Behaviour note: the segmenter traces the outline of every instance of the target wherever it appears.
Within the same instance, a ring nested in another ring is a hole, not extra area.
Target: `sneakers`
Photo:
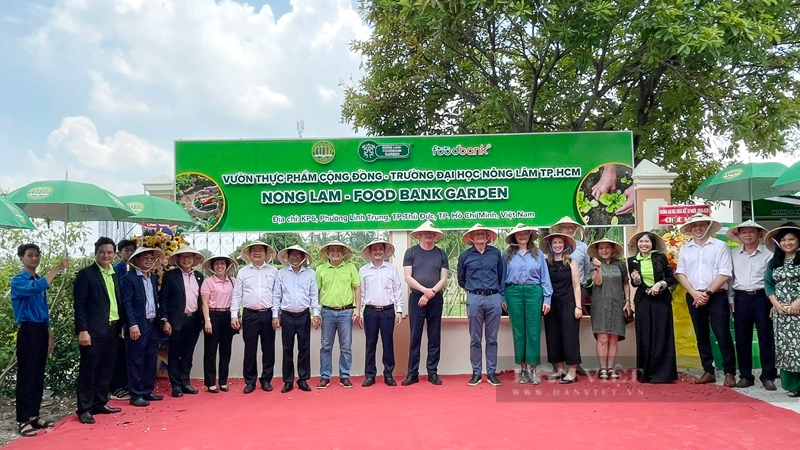
[[[330,379],[326,378],[321,378],[320,382],[317,384],[316,388],[319,389],[324,389],[330,385]]]
[[[533,370],[531,376],[531,383],[534,385],[539,385],[541,382],[538,372],[535,370]]]
[[[493,386],[498,387],[496,386],[501,386],[501,382],[498,378],[495,373],[490,373],[488,374],[487,375],[487,379],[489,383]]]
[[[352,388],[353,386],[352,382],[350,381],[349,377],[347,378],[340,378],[340,385],[346,388]]]
[[[519,379],[519,383],[522,384],[530,383],[531,381],[530,373],[527,369],[523,369],[521,372],[520,378]]]
[[[468,382],[469,387],[470,386],[476,386],[482,382],[482,378],[481,374],[473,374],[473,375]]]
[[[118,389],[111,393],[110,398],[114,400],[126,400],[130,399],[130,393],[128,389],[124,388],[118,388]]]

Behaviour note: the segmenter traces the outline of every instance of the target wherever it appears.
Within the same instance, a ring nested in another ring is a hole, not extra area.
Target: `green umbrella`
[[[693,196],[709,200],[731,200],[748,201],[752,204],[753,200],[779,196],[780,192],[771,186],[787,168],[784,164],[776,162],[753,162],[755,163],[737,164],[726,167],[709,178],[696,189]]]
[[[193,223],[192,217],[178,204],[169,200],[144,194],[119,197],[120,200],[128,206],[135,214],[121,220],[128,222],[140,223],[153,222],[162,224],[177,225],[189,225]]]
[[[8,194],[7,199],[21,208],[28,216],[66,222],[97,221],[109,221],[120,220],[134,213],[114,194],[93,184],[64,180],[50,180],[31,183]]]
[[[781,174],[773,184],[772,187],[783,194],[794,194],[800,191],[800,161],[793,164]]]
[[[35,225],[31,221],[29,217],[17,206],[9,201],[4,197],[0,197],[0,228],[13,229],[35,229]]]

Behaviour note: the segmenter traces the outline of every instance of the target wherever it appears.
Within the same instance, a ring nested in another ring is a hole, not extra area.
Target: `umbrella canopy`
[[[14,204],[10,202],[4,197],[0,197],[0,228],[13,229],[35,229],[35,227],[28,216],[18,207]]]
[[[108,221],[119,220],[134,214],[116,195],[93,184],[64,180],[48,180],[34,182],[9,193],[6,199],[20,207],[28,216],[32,217],[69,222],[92,221]]]
[[[726,167],[708,179],[695,191],[693,195],[708,200],[730,200],[751,201],[780,195],[780,192],[771,186],[787,169],[784,164],[776,162],[759,162],[754,163],[738,164]]]
[[[781,174],[773,184],[772,187],[781,193],[786,194],[792,194],[800,192],[800,161],[793,164]]]
[[[166,199],[145,194],[119,197],[121,201],[134,212],[134,215],[122,219],[122,221],[138,223],[153,222],[172,225],[189,225],[193,223],[192,217],[178,204]]]

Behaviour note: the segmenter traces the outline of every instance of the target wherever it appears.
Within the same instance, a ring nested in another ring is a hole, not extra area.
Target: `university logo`
[[[46,198],[52,194],[54,190],[52,187],[46,186],[41,186],[39,187],[31,188],[26,194],[27,198],[31,200],[36,200],[34,201],[42,200]]]
[[[327,141],[320,141],[316,142],[312,148],[312,157],[317,163],[322,164],[328,164],[334,159],[335,155],[335,148],[333,144]]]

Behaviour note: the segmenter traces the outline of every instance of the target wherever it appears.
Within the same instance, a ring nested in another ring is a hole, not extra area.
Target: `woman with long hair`
[[[792,222],[787,222],[779,227],[770,231],[765,238],[765,245],[775,253],[767,268],[765,276],[765,291],[775,310],[773,315],[775,338],[776,366],[780,371],[782,386],[790,397],[800,397],[800,251],[800,226]]]
[[[628,306],[635,312],[637,377],[640,383],[669,383],[678,380],[672,304],[672,295],[669,288],[676,285],[677,281],[669,265],[666,255],[666,243],[657,234],[643,231],[633,235],[628,244],[629,253],[635,255],[626,259],[632,286],[636,289],[633,298],[633,304]]]
[[[542,315],[547,315],[551,307],[552,288],[544,254],[534,245],[534,240],[539,237],[539,232],[534,228],[519,224],[511,230],[505,240],[509,246],[504,253],[505,298],[502,306],[508,312],[511,325],[515,357],[515,363],[521,365],[520,383],[540,384],[540,378],[536,369],[540,361],[540,342]]]
[[[547,350],[547,361],[553,365],[555,372],[546,378],[550,380],[558,380],[563,384],[573,383],[577,381],[577,367],[581,363],[579,331],[582,313],[581,300],[581,285],[577,263],[568,256],[575,248],[575,240],[566,234],[552,233],[540,240],[540,248],[546,256],[549,276],[553,289],[551,312],[545,316],[545,331]]]
[[[203,358],[204,376],[204,383],[209,393],[218,393],[222,390],[227,392],[229,388],[227,384],[233,336],[239,333],[230,326],[230,312],[234,282],[232,275],[236,267],[235,259],[222,255],[215,255],[205,261],[202,266],[208,275],[204,280],[200,291],[204,321],[204,354]],[[219,390],[216,381],[217,376],[216,363],[218,350],[219,352]]]

